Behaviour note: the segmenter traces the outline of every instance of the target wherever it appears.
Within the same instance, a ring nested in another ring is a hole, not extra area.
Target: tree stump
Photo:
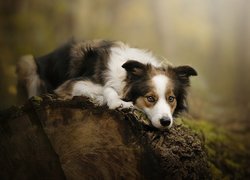
[[[204,146],[204,141],[202,137],[183,125],[174,125],[170,130],[160,131],[148,126],[143,116],[137,112],[110,110],[105,106],[101,107],[97,107],[87,99],[83,97],[76,97],[69,101],[63,101],[59,100],[54,96],[44,96],[31,98],[25,105],[20,108],[11,108],[1,113],[0,120],[0,166],[1,170],[0,175],[0,179],[94,179],[206,179],[210,179],[210,174],[207,161],[207,157]]]

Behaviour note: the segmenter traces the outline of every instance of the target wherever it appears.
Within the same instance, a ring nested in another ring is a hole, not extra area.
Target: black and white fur
[[[26,56],[18,63],[17,68],[18,79],[19,85],[25,87],[28,97],[50,92],[54,92],[64,99],[69,99],[75,96],[87,96],[98,105],[102,105],[107,104],[110,109],[123,108],[131,108],[135,107],[145,112],[151,121],[152,125],[157,128],[171,127],[173,120],[173,116],[186,109],[186,89],[189,85],[189,76],[197,74],[195,70],[189,66],[184,66],[174,67],[160,62],[151,52],[144,50],[130,47],[122,42],[98,40],[94,41],[70,42],[49,54],[42,57],[34,58],[31,56]]]

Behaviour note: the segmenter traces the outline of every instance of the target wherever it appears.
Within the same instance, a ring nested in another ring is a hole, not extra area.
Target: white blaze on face
[[[166,93],[168,86],[169,82],[169,78],[167,76],[163,75],[157,75],[152,78],[152,82],[155,90],[158,96],[158,100],[154,106],[150,108],[146,108],[145,111],[151,120],[153,126],[157,128],[163,128],[163,127],[160,122],[160,119],[164,117],[168,117],[171,121],[170,125],[167,127],[171,127],[172,125],[173,120],[170,105],[167,103],[166,98]]]

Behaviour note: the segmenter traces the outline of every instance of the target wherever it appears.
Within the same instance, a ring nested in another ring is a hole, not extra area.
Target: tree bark
[[[45,96],[32,98],[22,108],[11,108],[1,113],[0,130],[0,166],[1,170],[0,175],[1,179],[42,179],[46,178],[57,179],[155,179],[210,179],[210,174],[205,151],[203,138],[188,128],[181,125],[175,125],[170,130],[160,131],[148,126],[144,116],[136,111],[126,111],[110,110],[106,107],[97,107],[85,98],[81,97],[77,97],[70,101],[61,101],[52,96]]]

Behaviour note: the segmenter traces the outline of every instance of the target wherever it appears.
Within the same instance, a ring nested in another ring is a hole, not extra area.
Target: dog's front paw
[[[101,106],[105,104],[105,101],[103,96],[95,96],[97,97],[92,97],[91,100],[95,105],[100,106]]]
[[[133,109],[134,107],[133,103],[131,102],[129,102],[121,101],[120,106],[119,105],[118,109]]]
[[[111,101],[107,103],[107,104],[110,110],[111,109],[132,109],[134,106],[132,102],[126,102],[122,100],[118,99],[120,100]]]

